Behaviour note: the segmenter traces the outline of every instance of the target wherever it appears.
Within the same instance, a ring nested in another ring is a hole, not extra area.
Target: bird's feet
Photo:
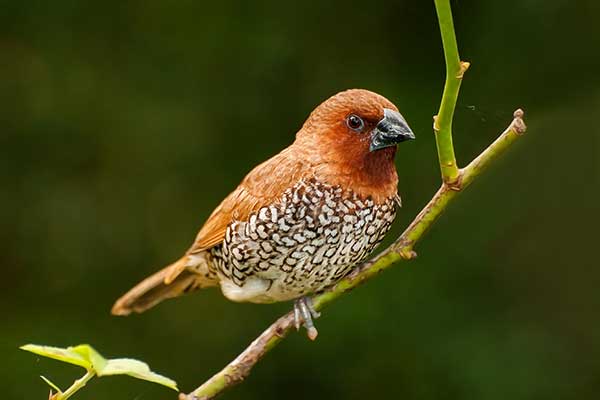
[[[315,310],[313,306],[312,299],[309,297],[302,297],[295,300],[294,305],[294,320],[296,329],[299,330],[301,325],[305,327],[307,331],[307,335],[310,340],[315,340],[318,334],[318,332],[313,322],[313,318],[317,318],[320,317],[320,313]]]

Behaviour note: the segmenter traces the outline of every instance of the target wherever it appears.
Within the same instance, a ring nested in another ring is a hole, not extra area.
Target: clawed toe
[[[301,325],[305,327],[307,331],[307,335],[311,340],[315,340],[318,335],[318,332],[313,322],[313,318],[318,318],[321,314],[315,310],[313,306],[312,299],[308,297],[303,297],[298,299],[294,303],[294,323],[297,330],[299,330]]]

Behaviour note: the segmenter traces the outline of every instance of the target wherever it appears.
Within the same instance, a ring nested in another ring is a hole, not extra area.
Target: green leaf
[[[176,382],[171,379],[152,372],[146,363],[134,359],[124,358],[107,360],[89,345],[81,345],[65,348],[29,344],[21,347],[21,349],[43,356],[83,367],[91,373],[95,373],[97,376],[126,375],[163,385],[172,389],[178,391]],[[46,378],[42,377],[48,384],[58,390],[60,390]]]
[[[31,352],[38,355],[54,359],[82,367],[88,370],[92,369],[92,363],[89,358],[82,355],[81,352],[75,351],[76,348],[72,347],[67,348],[63,348],[48,346],[43,346],[31,344],[26,344],[28,345],[21,346],[20,349]]]
[[[94,348],[89,345],[79,345],[74,347],[69,347],[68,349],[80,355],[89,362],[92,366],[93,370],[97,372],[103,370],[107,362],[107,360],[97,352]]]
[[[107,361],[104,367],[101,371],[97,371],[98,376],[119,375],[128,375],[140,379],[156,383],[170,388],[178,392],[177,383],[171,379],[158,374],[151,371],[147,364],[138,360],[126,358],[121,358],[119,359],[111,359]]]

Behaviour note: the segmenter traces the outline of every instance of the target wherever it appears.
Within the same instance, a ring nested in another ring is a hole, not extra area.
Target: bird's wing
[[[260,208],[270,205],[278,199],[286,189],[310,174],[311,169],[303,162],[295,157],[291,147],[285,150],[254,168],[234,191],[227,196],[213,212],[200,230],[192,247],[188,250],[188,254],[198,253],[209,249],[219,244],[223,241],[227,227],[233,220],[246,221],[252,213],[257,212]]]

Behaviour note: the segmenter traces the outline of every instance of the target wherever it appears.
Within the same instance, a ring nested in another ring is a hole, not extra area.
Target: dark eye
[[[356,131],[360,131],[364,128],[364,123],[362,119],[358,116],[354,114],[352,114],[347,117],[346,121],[349,128]]]

